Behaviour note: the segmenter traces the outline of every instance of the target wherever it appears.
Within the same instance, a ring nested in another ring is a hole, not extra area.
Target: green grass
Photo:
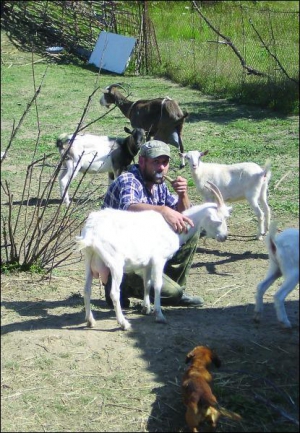
[[[297,114],[299,110],[299,3],[294,1],[225,1],[197,4],[203,14],[220,33],[230,39],[249,67],[256,69],[268,76],[249,75],[229,45],[223,44],[224,40],[216,34],[199,14],[192,1],[167,2],[156,1],[147,3],[148,18],[153,24],[154,31],[147,35],[148,43],[147,73],[160,77],[168,78],[182,85],[197,89],[218,98],[230,98],[234,101],[255,105],[288,114]],[[63,44],[67,51],[58,59],[53,60],[60,64],[67,62],[87,68],[83,61],[72,55],[72,48],[78,44],[91,51],[99,35],[99,26],[85,17],[84,2],[78,4],[76,8],[62,8],[59,2],[16,2],[12,15],[17,22],[6,20],[2,23],[9,29],[18,44],[28,51],[33,44],[37,52],[44,53],[45,44]],[[142,10],[136,8],[136,2],[119,2],[115,11],[119,33],[143,39],[137,32],[138,24],[128,26],[124,18],[128,13],[133,14],[130,19],[134,21],[143,19],[137,15]],[[135,57],[133,54],[125,74],[132,74],[135,70]],[[23,63],[23,52],[17,61],[21,68],[31,68],[29,63]],[[101,6],[96,1],[93,5],[94,13],[102,13]],[[41,31],[41,26],[46,24],[51,34]],[[80,79],[80,74],[73,69],[74,81]],[[59,104],[63,93],[62,88],[56,97]],[[53,41],[53,32],[60,35]],[[76,26],[70,25],[76,18]],[[20,77],[20,85],[25,78]],[[37,69],[37,81],[40,75]],[[73,74],[70,66],[69,75]],[[75,26],[79,33],[74,30]]]
[[[151,19],[154,23],[162,64],[155,66],[154,71],[179,83],[200,89],[205,93],[271,108],[277,111],[297,114],[299,109],[299,99],[298,84],[288,79],[280,69],[274,58],[275,55],[291,78],[299,82],[299,50],[298,43],[299,37],[298,14],[300,5],[296,2],[247,2],[243,1],[235,2],[217,2],[208,6],[202,5],[201,12],[220,33],[229,38],[245,60],[247,65],[267,74],[269,78],[247,75],[240,62],[229,46],[215,43],[216,39],[223,40],[208,25],[192,7],[190,2],[169,2],[167,7],[164,2],[151,2],[149,7]],[[263,46],[256,32],[268,47],[272,55]]]
[[[20,204],[22,188],[28,164],[44,155],[49,155],[49,167],[45,168],[39,193],[37,189],[40,167],[35,167],[33,173],[34,182],[28,194],[31,201],[42,195],[41,191],[59,159],[55,144],[56,137],[63,132],[71,133],[76,129],[89,97],[96,87],[104,88],[113,82],[122,82],[126,85],[130,86],[133,100],[152,97],[169,95],[175,98],[189,115],[184,127],[184,142],[186,150],[210,150],[205,158],[206,162],[232,163],[250,160],[262,165],[270,157],[272,166],[272,175],[270,183],[269,200],[274,217],[287,221],[291,218],[298,219],[299,211],[298,167],[299,159],[298,119],[294,116],[279,115],[274,112],[249,105],[238,105],[226,99],[217,100],[205,96],[195,89],[184,88],[165,79],[154,79],[148,76],[140,77],[126,75],[122,77],[109,74],[99,74],[84,67],[77,67],[71,64],[63,64],[49,63],[37,55],[33,55],[34,76],[31,64],[32,57],[30,53],[22,53],[21,59],[16,53],[4,32],[2,34],[3,66],[1,70],[2,86],[2,149],[6,149],[11,133],[13,122],[17,125],[36,89],[42,82],[40,94],[28,112],[15,138],[7,159],[2,165],[2,178],[8,181],[16,202]],[[89,127],[87,132],[124,136],[123,126],[130,124],[117,108]],[[78,212],[76,218],[83,219],[88,209],[101,206],[101,197],[108,181],[87,175],[80,187],[80,192],[92,181],[96,188],[91,194],[92,201],[82,210]],[[92,99],[83,124],[85,125],[108,112],[98,103],[101,93],[99,89]],[[188,167],[179,173],[188,178],[193,200],[199,200]],[[179,175],[177,150],[172,147],[173,162],[171,170]],[[81,179],[80,175],[71,185],[70,192],[72,196]],[[40,261],[29,265],[31,271],[41,271]],[[59,198],[59,189],[57,183],[51,193],[54,200]],[[54,214],[56,208],[53,204],[47,211],[44,217],[49,218]],[[16,266],[13,263],[5,268],[6,273]],[[28,216],[33,211],[34,207],[27,207]],[[96,185],[100,180],[99,191]]]

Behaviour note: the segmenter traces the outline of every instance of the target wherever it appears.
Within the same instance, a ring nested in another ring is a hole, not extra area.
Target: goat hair
[[[109,182],[121,174],[133,160],[145,140],[145,131],[140,128],[133,129],[132,131],[128,128],[124,126],[124,130],[130,135],[124,138],[119,137],[101,136],[90,134],[76,135],[73,140],[73,135],[62,134],[57,140],[56,144],[63,159],[62,170],[59,179],[61,196],[66,204],[70,204],[68,190],[71,180],[74,179],[79,172],[92,174],[108,172]]]
[[[294,289],[299,282],[299,229],[293,228],[288,228],[277,234],[277,222],[271,222],[269,234],[266,238],[266,242],[269,254],[269,268],[265,279],[257,285],[254,319],[255,323],[260,321],[263,308],[263,297],[268,288],[273,284],[275,280],[282,276],[284,280],[281,286],[274,295],[274,302],[277,318],[283,328],[291,328],[291,324],[287,316],[284,304],[285,299],[290,292]]]
[[[128,99],[120,92],[119,88],[124,88],[119,84],[114,84],[107,87],[103,90],[103,94],[100,100],[100,104],[108,108],[111,104],[115,104],[121,111],[125,117],[129,119],[133,128],[143,128],[147,133],[147,140],[152,138],[163,141],[176,147],[182,152],[184,152],[182,140],[182,132],[184,121],[188,114],[183,112],[176,101],[168,97],[151,99],[142,99],[134,102]],[[181,158],[181,167],[185,166],[184,158]]]
[[[264,234],[268,231],[270,220],[270,209],[267,202],[267,197],[268,183],[271,176],[270,166],[270,162],[267,161],[264,168],[253,162],[245,162],[233,164],[204,163],[201,158],[209,152],[207,151],[202,152],[198,151],[190,151],[182,155],[188,161],[193,179],[198,192],[203,196],[206,201],[211,200],[211,193],[204,187],[207,181],[213,182],[219,189],[225,201],[247,200],[258,218],[258,226],[257,239],[262,239]]]
[[[194,227],[188,226],[188,231],[180,234],[175,232],[160,213],[152,210],[139,212],[134,212],[109,208],[91,213],[88,218],[80,236],[75,238],[78,245],[78,250],[85,250],[86,264],[86,279],[84,291],[84,297],[87,325],[92,327],[96,324],[90,307],[91,286],[93,278],[100,278],[105,285],[110,271],[112,280],[111,297],[118,322],[124,330],[130,329],[130,325],[123,315],[120,304],[120,286],[124,272],[142,272],[144,283],[144,295],[143,310],[145,314],[149,314],[151,310],[149,297],[150,287],[154,287],[154,311],[158,322],[166,322],[161,309],[160,296],[163,279],[163,271],[166,261],[171,258],[179,248],[184,243],[202,228],[206,230],[207,236],[222,242],[227,239],[227,228],[226,219],[229,215],[231,209],[225,205],[219,192],[211,182],[208,186],[216,194],[217,203],[207,203],[189,208],[182,213],[188,217],[194,222]]]

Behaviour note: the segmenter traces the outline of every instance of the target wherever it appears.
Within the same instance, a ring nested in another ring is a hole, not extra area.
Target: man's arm
[[[137,212],[147,210],[153,210],[161,214],[165,219],[171,226],[175,232],[181,233],[183,231],[187,231],[186,223],[193,227],[194,225],[192,221],[187,217],[178,211],[171,208],[167,206],[162,206],[154,205],[143,203],[136,203],[134,204],[130,204],[127,210],[130,211]]]

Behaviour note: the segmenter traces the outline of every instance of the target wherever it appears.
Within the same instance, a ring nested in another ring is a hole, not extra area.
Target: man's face
[[[150,182],[156,184],[161,184],[163,181],[163,176],[168,173],[169,165],[169,156],[160,156],[156,158],[150,158],[140,157],[139,163],[141,171],[146,182]]]

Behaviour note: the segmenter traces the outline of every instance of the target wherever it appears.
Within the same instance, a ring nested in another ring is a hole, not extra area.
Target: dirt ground
[[[163,307],[168,324],[156,324],[153,316],[142,316],[140,309],[140,300],[131,299],[131,305],[125,312],[132,325],[132,331],[120,331],[113,311],[106,306],[103,290],[95,280],[93,287],[92,306],[97,323],[95,329],[87,329],[84,322],[83,299],[84,268],[83,261],[71,266],[68,276],[66,272],[53,276],[50,283],[40,281],[38,277],[19,275],[2,276],[2,431],[147,431],[151,432],[188,431],[184,417],[185,409],[182,403],[180,384],[185,365],[185,356],[195,345],[207,345],[215,349],[222,361],[221,369],[213,369],[213,390],[222,405],[241,414],[243,419],[240,424],[222,417],[216,431],[297,431],[299,373],[299,289],[295,290],[288,296],[285,305],[293,327],[291,331],[282,330],[277,322],[272,297],[280,282],[275,283],[265,296],[265,308],[262,322],[256,325],[252,320],[256,285],[264,276],[267,269],[267,254],[264,242],[255,240],[256,223],[251,217],[245,222],[238,217],[229,222],[229,239],[222,244],[212,240],[199,239],[198,248],[188,281],[187,293],[204,296],[205,304],[202,308]]]

